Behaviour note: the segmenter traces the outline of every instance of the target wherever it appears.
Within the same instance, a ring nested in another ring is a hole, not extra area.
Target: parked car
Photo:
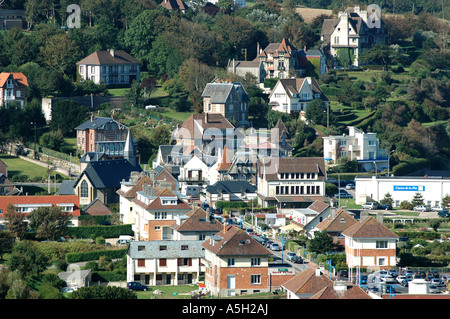
[[[332,178],[329,178],[324,181],[327,183],[329,183],[337,185],[338,181],[336,179]]]
[[[266,243],[266,248],[270,248],[272,243],[274,242],[270,240],[269,239]]]
[[[346,270],[340,270],[339,273],[339,278],[348,278],[348,271]]]
[[[344,69],[344,67],[340,66],[335,66],[334,69]]]
[[[270,249],[273,251],[280,251],[281,249],[282,248],[278,245],[280,244],[274,243],[273,242],[270,246]]]
[[[335,194],[334,197],[337,198],[353,198],[353,196],[349,193],[344,190],[340,190],[340,192]]]
[[[429,276],[430,275],[434,276],[434,278],[439,278],[440,276],[438,271],[436,270],[432,270],[429,272]]]
[[[389,275],[395,278],[398,276],[398,273],[396,269],[389,269],[388,272]]]
[[[345,188],[348,190],[354,189],[355,187],[356,186],[352,183],[348,183],[350,184],[347,184]]]
[[[412,209],[415,211],[427,212],[431,210],[430,209],[428,206],[420,205],[415,207]]]
[[[380,279],[385,282],[388,283],[395,283],[396,281],[396,279],[392,276],[388,274],[384,276],[380,276]]]
[[[116,244],[119,245],[125,245],[129,243],[131,241],[124,239],[121,239],[117,240]]]
[[[418,276],[419,274],[420,278],[424,279],[426,278],[426,274],[425,271],[421,270],[418,270],[417,273]]]
[[[362,205],[362,209],[366,209],[370,210],[377,209],[378,205],[376,203],[372,202],[368,202]]]
[[[365,285],[367,285],[367,281],[368,277],[367,275],[361,275],[360,278],[360,284]]]
[[[383,210],[391,210],[393,209],[392,206],[393,205],[387,204],[383,204],[379,206],[378,209]]]
[[[446,210],[440,210],[442,211],[438,211],[438,216],[444,218],[450,217],[450,212]]]
[[[127,284],[127,288],[130,290],[143,291],[147,291],[149,289],[148,286],[143,285],[139,282],[128,282]]]
[[[247,234],[252,234],[253,233],[253,229],[248,227],[247,229],[246,227],[246,230]]]
[[[441,285],[446,285],[447,283],[448,278],[447,275],[443,275],[440,277]]]
[[[429,288],[430,293],[440,293],[440,292],[439,288],[435,285],[430,285]]]
[[[430,209],[433,211],[437,211],[446,210],[445,208],[439,205],[435,206]]]
[[[297,255],[293,257],[292,256],[291,262],[298,263],[302,263],[303,261],[302,257],[301,257]]]
[[[290,261],[292,261],[292,258],[296,256],[297,256],[295,252],[288,252],[286,255],[286,259]]]
[[[396,279],[399,284],[403,283],[401,282],[405,280],[406,282],[407,278],[407,277],[403,275],[399,275],[401,276],[397,276]]]
[[[441,280],[437,278],[432,278],[430,282],[432,285],[440,286],[441,284]]]

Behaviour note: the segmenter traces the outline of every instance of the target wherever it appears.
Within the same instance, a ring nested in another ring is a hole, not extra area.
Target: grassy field
[[[314,18],[322,14],[330,15],[332,14],[332,10],[324,9],[304,8],[296,8],[296,12],[300,14],[302,16],[306,23],[308,23],[312,22]]]
[[[8,176],[10,179],[17,175],[27,175],[30,179],[38,177],[42,177],[47,176],[47,168],[38,165],[16,157],[5,154],[0,154],[0,158],[8,167]]]

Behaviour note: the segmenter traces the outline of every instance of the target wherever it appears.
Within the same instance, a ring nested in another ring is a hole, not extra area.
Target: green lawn
[[[126,95],[126,92],[130,89],[128,88],[112,88],[107,91],[113,96],[121,97]]]
[[[8,167],[8,176],[10,179],[17,175],[26,175],[31,179],[37,177],[42,177],[47,176],[47,168],[38,165],[16,157],[5,154],[0,154],[0,158]]]
[[[182,285],[178,286],[150,286],[150,291],[137,291],[136,293],[138,299],[191,299],[190,291],[198,290],[198,285]],[[153,293],[155,290],[159,290],[163,292],[163,294],[154,295]]]

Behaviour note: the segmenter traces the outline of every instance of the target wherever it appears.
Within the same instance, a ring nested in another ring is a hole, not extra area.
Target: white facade
[[[204,256],[204,252],[201,245],[204,241],[195,241],[185,240],[183,241],[134,241],[130,242],[130,247],[127,253],[127,281],[138,281],[146,285],[154,286],[159,285],[175,285],[190,284],[198,282],[200,274],[204,271],[200,261]]]
[[[379,141],[376,136],[376,133],[366,133],[352,126],[348,126],[349,134],[338,135],[323,137],[323,152],[325,160],[330,163],[336,164],[339,158],[347,158],[350,160],[358,160],[359,170],[365,171],[374,170],[378,172],[387,169],[388,161],[387,150],[379,148]]]
[[[380,201],[385,197],[386,193],[390,193],[394,201],[393,206],[398,207],[402,201],[411,201],[416,193],[422,194],[425,205],[434,206],[439,205],[444,197],[450,193],[450,178],[434,177],[374,177],[355,177],[355,204],[362,204],[369,199],[376,201]]]
[[[321,99],[321,94],[313,91],[312,81],[312,77],[306,77],[303,82],[300,88],[297,92],[287,92],[281,81],[278,81],[269,97],[270,104],[272,105],[272,110],[286,113],[290,113],[292,111],[297,112],[306,111],[307,105],[315,99]]]

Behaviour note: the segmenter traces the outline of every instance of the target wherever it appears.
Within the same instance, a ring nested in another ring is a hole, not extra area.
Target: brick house
[[[128,127],[121,123],[111,118],[99,117],[94,117],[92,114],[90,119],[75,128],[77,132],[77,148],[84,154],[87,152],[91,152],[104,153],[111,159],[123,157],[124,148],[128,133]]]
[[[208,290],[213,295],[219,297],[225,297],[270,291],[269,278],[269,269],[268,256],[272,254],[269,250],[260,244],[243,230],[229,225],[201,245],[205,248],[205,257],[201,260],[205,268],[205,283]]]
[[[342,234],[345,238],[345,251],[347,264],[349,268],[358,267],[364,267],[378,269],[388,269],[396,266],[396,244],[398,240],[398,236],[382,224],[382,213],[378,214],[376,219],[363,212],[360,217],[360,221],[346,229]]]
[[[28,86],[28,82],[27,78],[23,73],[17,72],[2,72],[0,75],[0,106],[4,106],[10,103],[15,101],[19,103],[23,107],[26,100],[26,89]]]

